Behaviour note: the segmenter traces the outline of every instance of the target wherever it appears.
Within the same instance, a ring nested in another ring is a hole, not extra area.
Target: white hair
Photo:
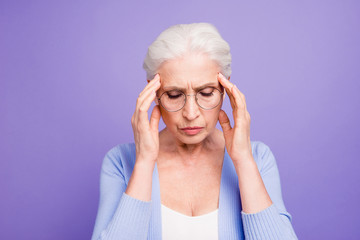
[[[192,23],[190,24],[179,24],[171,26],[162,32],[149,47],[142,67],[145,69],[148,81],[149,80],[153,79],[162,63],[168,60],[179,58],[188,53],[206,53],[211,59],[216,61],[221,69],[221,73],[227,78],[231,75],[231,61],[230,46],[221,36],[216,27],[209,23]]]

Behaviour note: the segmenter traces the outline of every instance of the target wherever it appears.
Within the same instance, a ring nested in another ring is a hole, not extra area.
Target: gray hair
[[[149,47],[142,67],[145,69],[148,81],[149,80],[153,79],[157,72],[163,62],[181,57],[188,53],[206,53],[211,59],[216,61],[221,69],[221,73],[227,78],[231,75],[231,61],[230,46],[221,36],[215,26],[209,23],[192,23],[190,24],[179,24],[171,26],[162,32]]]

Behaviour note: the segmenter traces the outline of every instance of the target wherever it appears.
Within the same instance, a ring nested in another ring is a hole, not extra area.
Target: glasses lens
[[[204,109],[212,109],[216,107],[220,103],[222,94],[221,93],[217,88],[209,87],[208,87],[199,91],[196,96],[197,102],[201,108],[202,107]]]
[[[176,90],[172,90],[172,91],[165,92],[161,95],[160,100],[161,103],[164,108],[169,111],[177,111],[181,109],[184,106],[185,102],[185,94],[180,91]]]

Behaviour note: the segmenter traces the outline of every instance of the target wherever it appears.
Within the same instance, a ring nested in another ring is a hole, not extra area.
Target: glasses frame
[[[160,97],[157,98],[160,104],[166,111],[171,112],[177,112],[181,110],[186,104],[187,98],[187,96],[195,96],[195,101],[197,105],[201,108],[205,110],[210,110],[216,108],[222,101],[223,96],[224,92],[215,87],[210,87],[211,88],[220,92],[221,98],[220,96],[220,100],[217,104],[217,105],[211,108],[205,108],[201,106],[200,105],[198,102],[197,94],[199,94],[199,92],[209,87],[207,87],[197,91],[196,94],[186,94],[182,91],[180,90],[176,90],[182,93],[185,97],[184,103],[182,107],[177,110],[172,110],[174,111],[169,110],[163,105],[161,101],[161,97],[166,93],[170,91],[166,91],[161,94]]]

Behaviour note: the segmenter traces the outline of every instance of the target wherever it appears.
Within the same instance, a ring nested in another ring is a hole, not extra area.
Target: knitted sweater
[[[136,154],[135,143],[116,145],[108,152],[103,160],[100,177],[100,198],[97,216],[93,233],[92,240],[126,239],[133,240],[143,239],[152,240],[160,240],[162,236],[161,227],[161,207],[159,177],[156,163],[153,174],[151,201],[142,201],[127,195],[125,191],[135,164]],[[232,161],[225,148],[220,187],[218,227],[220,240],[228,239],[265,240],[292,240],[297,238],[291,223],[292,217],[286,210],[282,197],[279,172],[274,156],[267,145],[259,141],[251,141],[252,153],[268,193],[273,203],[271,206],[259,212],[249,214],[242,211],[240,193],[238,185],[238,178]]]

